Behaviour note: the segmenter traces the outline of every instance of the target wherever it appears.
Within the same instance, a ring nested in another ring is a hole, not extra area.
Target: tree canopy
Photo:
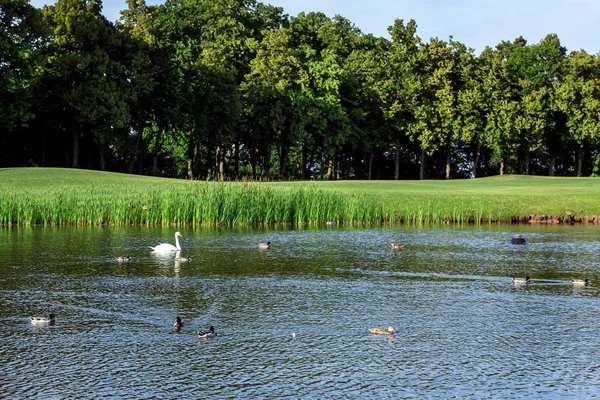
[[[600,173],[600,56],[578,51],[569,53],[556,34],[549,34],[538,43],[530,44],[522,37],[488,46],[481,54],[450,37],[421,40],[415,20],[398,19],[388,28],[390,39],[365,34],[348,19],[316,12],[288,16],[283,9],[251,0],[167,0],[162,4],[148,7],[144,0],[128,0],[119,21],[110,22],[102,14],[102,0],[62,0],[38,10],[26,0],[0,0],[0,167],[27,166],[62,166],[195,179],[235,180],[308,179],[410,179],[475,177],[509,173],[583,176]]]

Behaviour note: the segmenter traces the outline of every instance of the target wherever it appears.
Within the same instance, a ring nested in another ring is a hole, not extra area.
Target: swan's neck
[[[178,235],[175,235],[176,248],[179,252],[181,250],[180,243],[179,245]]]

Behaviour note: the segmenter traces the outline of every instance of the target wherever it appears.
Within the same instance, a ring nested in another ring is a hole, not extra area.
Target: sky
[[[283,7],[284,13],[294,17],[301,12],[320,11],[330,17],[341,14],[363,32],[389,38],[387,29],[397,19],[409,20],[414,19],[417,24],[417,34],[424,43],[433,37],[445,40],[451,37],[474,49],[477,55],[487,46],[494,47],[502,41],[511,41],[522,35],[530,45],[537,43],[550,33],[557,34],[562,44],[569,52],[582,49],[593,55],[600,51],[600,1],[595,0],[337,0],[262,0],[261,2]],[[103,13],[111,22],[119,19],[119,11],[126,8],[126,0],[103,0]],[[31,0],[31,4],[38,7],[48,4],[54,4],[54,0]],[[163,3],[163,0],[145,0],[148,5]]]

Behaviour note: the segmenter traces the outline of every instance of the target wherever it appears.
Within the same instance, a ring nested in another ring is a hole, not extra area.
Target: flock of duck
[[[167,243],[162,243],[156,246],[150,247],[156,255],[171,256],[175,253],[174,261],[183,262],[188,262],[192,259],[188,256],[185,257],[181,256],[181,247],[179,241],[179,237],[183,237],[180,232],[175,232],[175,245]],[[44,317],[30,317],[31,324],[43,324],[54,325],[56,320],[55,314],[51,313]],[[382,335],[393,336],[396,331],[391,325],[387,329],[383,328],[370,328],[369,332],[375,335]],[[217,334],[214,327],[210,326],[208,330],[200,330],[197,337],[204,338],[209,338],[216,337]],[[527,285],[531,283],[531,278],[527,275],[525,278],[515,277],[512,278],[512,283],[516,285]],[[576,286],[589,286],[592,282],[587,278],[583,279],[575,279],[571,280],[571,285]],[[528,243],[522,235],[515,235],[511,240],[511,244],[516,245],[524,245]],[[177,316],[173,324],[178,333],[184,324],[182,318]],[[129,262],[132,258],[128,255],[116,257],[117,262]],[[391,242],[392,249],[399,250],[403,250],[405,246],[400,243]],[[258,247],[264,249],[269,249],[271,246],[271,241],[263,243],[259,243]]]
[[[587,278],[583,279],[571,279],[571,286],[589,286],[592,282]],[[518,285],[527,285],[531,283],[531,279],[528,275],[525,278],[515,277],[512,278],[512,283]],[[526,240],[522,235],[518,234],[511,239],[511,244],[516,245],[523,245],[528,244]]]

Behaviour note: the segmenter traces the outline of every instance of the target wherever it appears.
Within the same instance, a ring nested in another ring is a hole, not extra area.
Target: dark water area
[[[4,228],[0,230],[0,381],[1,398],[375,398],[550,398],[583,399],[600,397],[600,226],[531,226],[495,225],[483,226],[416,228],[407,227],[345,228],[334,226],[307,229],[211,228],[180,227],[182,255],[193,258],[189,263],[174,261],[174,256],[156,257],[149,248],[163,242],[174,243],[175,228],[72,227],[68,228]],[[56,314],[56,325],[30,324],[29,315]],[[398,331],[394,337],[371,335],[367,329],[392,326]],[[197,331],[214,325],[217,336],[210,339],[198,338]],[[525,246],[510,245],[510,239],[519,232],[529,241]],[[532,284],[513,285],[510,277],[531,276]],[[588,278],[593,282],[589,287],[572,287],[570,280]],[[185,325],[178,333],[172,325],[176,316],[182,316]],[[129,263],[117,263],[115,256],[131,255]],[[390,242],[403,242],[405,250],[392,250]],[[258,249],[258,242],[271,241],[271,249]]]

